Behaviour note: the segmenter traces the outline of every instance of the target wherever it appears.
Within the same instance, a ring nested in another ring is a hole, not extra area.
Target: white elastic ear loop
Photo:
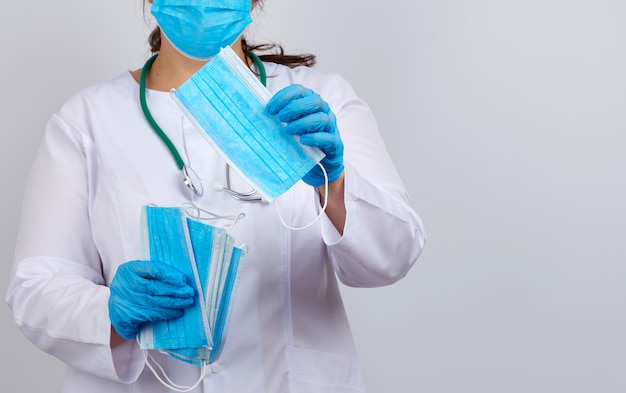
[[[192,203],[183,203],[181,206],[185,214],[194,219],[202,221],[220,220],[226,220],[233,221],[228,225],[228,229],[227,233],[230,234],[230,233],[239,220],[245,218],[245,213],[241,213],[237,216],[227,215],[220,215],[201,208]],[[206,214],[209,217],[203,217],[202,213]]]
[[[202,361],[200,368],[200,376],[194,385],[190,386],[179,385],[173,382],[169,377],[161,365],[154,358],[148,351],[149,350],[144,350],[144,356],[145,362],[147,366],[152,372],[159,382],[168,388],[177,392],[184,393],[189,392],[195,389],[202,381],[206,373],[206,363]],[[149,361],[155,362],[154,363],[164,377],[161,377],[157,371]]]
[[[324,197],[324,203],[322,207],[321,211],[317,217],[313,221],[306,225],[302,227],[292,227],[287,224],[284,220],[278,208],[276,201],[274,203],[278,216],[281,222],[287,229],[291,230],[298,231],[306,229],[310,227],[320,220],[326,209],[328,204],[328,186],[329,182],[328,175],[325,169],[322,164],[318,162],[317,164],[323,172],[324,176],[324,184],[325,188]]]

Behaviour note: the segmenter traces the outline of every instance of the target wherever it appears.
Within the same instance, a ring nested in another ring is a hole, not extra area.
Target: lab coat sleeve
[[[127,342],[113,349],[109,346],[111,325],[108,315],[109,289],[103,276],[99,254],[91,235],[89,212],[90,181],[96,172],[97,156],[91,139],[79,130],[79,126],[66,122],[58,115],[54,115],[48,125],[26,187],[14,264],[9,283],[6,300],[13,313],[17,325],[28,339],[40,348],[74,368],[104,378],[125,383],[134,382],[143,368],[143,359],[134,342]]]
[[[344,144],[346,223],[341,237],[328,218],[324,216],[322,222],[322,235],[338,277],[346,285],[358,287],[374,287],[392,284],[405,276],[421,254],[425,240],[424,229],[420,218],[412,207],[408,194],[379,133],[376,121],[369,106],[356,95],[348,83],[340,76],[334,75],[326,85],[334,89],[326,95],[337,118],[338,128]]]

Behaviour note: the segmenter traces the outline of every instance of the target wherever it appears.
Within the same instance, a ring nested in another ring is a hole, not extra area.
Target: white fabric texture
[[[383,143],[371,111],[342,77],[303,67],[293,69],[267,62],[267,88],[272,92],[296,82],[316,91],[328,102],[337,117],[339,131],[344,142],[347,220],[342,237],[326,217],[305,231],[293,232],[282,226],[273,205],[241,202],[213,189],[214,182],[225,183],[226,164],[183,115],[167,92],[147,91],[147,100],[153,116],[177,147],[186,163],[201,177],[205,193],[200,198],[182,184],[182,175],[167,149],[147,123],[139,106],[139,86],[129,72],[81,91],[69,98],[49,121],[25,191],[21,224],[7,300],[19,328],[34,344],[68,364],[64,393],[167,392],[148,370],[136,342],[130,341],[111,349],[108,310],[109,285],[119,264],[142,257],[140,225],[142,205],[175,206],[188,202],[221,215],[247,214],[233,230],[237,245],[247,244],[250,250],[244,260],[229,331],[222,355],[195,391],[253,393],[364,392],[351,332],[340,296],[339,281],[349,286],[373,287],[391,284],[405,276],[418,257],[424,244],[423,227]],[[320,208],[317,191],[301,182],[276,200],[285,221],[294,227],[314,221]],[[157,353],[156,357],[176,383],[185,385],[197,380],[199,368]],[[242,192],[251,188],[231,170],[231,187]]]

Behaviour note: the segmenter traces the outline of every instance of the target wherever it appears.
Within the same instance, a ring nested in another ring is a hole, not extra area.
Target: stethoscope
[[[144,116],[157,135],[166,146],[174,159],[178,168],[183,173],[183,183],[199,197],[203,195],[203,188],[199,178],[192,168],[187,168],[177,149],[166,134],[160,127],[153,117],[147,105],[146,96],[146,85],[147,73],[159,54],[156,54],[148,59],[141,71],[139,84],[140,102]],[[227,163],[226,168],[226,186],[215,183],[215,189],[227,193],[236,200],[249,202],[262,201],[262,197],[258,196],[255,189],[245,192],[238,192],[230,188],[230,167]],[[266,73],[264,65],[258,56],[252,52],[247,52],[248,56],[251,58],[258,70],[261,83],[266,87]]]

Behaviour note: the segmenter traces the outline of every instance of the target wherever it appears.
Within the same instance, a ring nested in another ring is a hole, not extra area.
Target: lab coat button
[[[211,369],[212,373],[218,373],[222,370],[221,366],[217,363],[213,363],[212,365],[211,363]]]

